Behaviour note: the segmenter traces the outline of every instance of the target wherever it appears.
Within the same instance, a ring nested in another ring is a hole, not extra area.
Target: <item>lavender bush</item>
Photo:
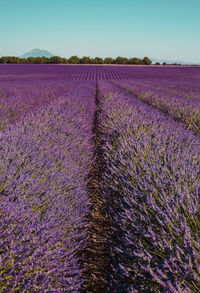
[[[183,94],[175,95],[170,94],[159,90],[153,90],[148,88],[141,85],[132,85],[128,82],[117,82],[118,85],[136,98],[147,103],[147,104],[152,106],[161,111],[169,115],[176,120],[182,122],[186,124],[187,128],[193,130],[195,133],[200,134],[200,99],[184,97]]]
[[[183,126],[139,101],[124,93],[113,85],[103,82],[100,85],[101,116],[99,118],[100,129],[104,142],[103,151],[106,167],[102,192],[106,199],[112,225],[112,239],[110,243],[110,252],[113,271],[110,275],[110,287],[112,292],[200,292],[200,244],[199,189],[200,145],[199,141],[190,131],[185,130]]]
[[[43,106],[48,104],[56,99],[60,96],[69,92],[81,83],[78,81],[41,81],[43,80],[36,81],[32,81],[29,78],[26,82],[12,81],[0,82],[0,118],[1,116],[0,125],[0,131],[5,131],[8,125],[8,124],[12,124],[16,121],[23,118],[23,116],[30,112]]]
[[[95,108],[94,102],[95,88],[93,83],[88,82],[79,86],[69,95],[63,96],[49,105],[29,114],[15,125],[9,127],[8,131],[4,133],[1,139],[0,166],[1,232],[0,241],[1,245],[1,292],[79,292],[82,283],[81,272],[83,268],[79,256],[80,251],[84,248],[87,238],[87,227],[86,216],[89,210],[89,200],[86,189],[87,179],[91,164],[93,151],[92,144],[92,125]]]

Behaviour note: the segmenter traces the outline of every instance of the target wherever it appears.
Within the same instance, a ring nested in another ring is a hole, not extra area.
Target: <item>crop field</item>
[[[0,68],[0,292],[69,292],[95,292],[134,293],[138,292],[163,293],[177,293],[200,292],[200,67],[174,66],[45,65],[27,64],[22,65],[2,64]]]

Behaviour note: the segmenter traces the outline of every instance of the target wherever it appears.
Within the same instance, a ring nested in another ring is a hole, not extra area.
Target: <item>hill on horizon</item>
[[[33,49],[28,52],[27,52],[20,56],[20,58],[38,57],[44,57],[42,56],[49,58],[53,56],[55,56],[55,54],[53,54],[50,52],[46,50],[43,50],[36,48],[34,49]]]

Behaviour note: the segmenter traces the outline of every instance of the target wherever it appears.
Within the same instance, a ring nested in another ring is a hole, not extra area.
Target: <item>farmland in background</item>
[[[0,69],[0,259],[0,292],[167,292],[200,292],[200,101],[200,67],[147,66],[71,65],[21,65],[1,64]]]

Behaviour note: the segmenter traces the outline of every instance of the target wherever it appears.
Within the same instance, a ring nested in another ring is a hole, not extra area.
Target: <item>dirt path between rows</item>
[[[108,292],[108,286],[107,282],[108,278],[108,274],[111,270],[109,258],[109,247],[107,247],[108,240],[110,229],[109,218],[107,212],[106,205],[105,201],[101,195],[102,177],[104,169],[104,163],[102,150],[101,146],[102,146],[101,134],[98,125],[99,115],[101,112],[101,103],[99,99],[99,94],[98,81],[96,84],[96,95],[95,99],[96,109],[93,131],[94,137],[93,144],[94,142],[94,162],[90,171],[89,179],[89,183],[87,187],[90,199],[91,205],[92,203],[89,218],[89,240],[86,249],[84,253],[84,258],[85,262],[84,265],[85,271],[83,274],[84,283],[82,287],[82,292]]]

